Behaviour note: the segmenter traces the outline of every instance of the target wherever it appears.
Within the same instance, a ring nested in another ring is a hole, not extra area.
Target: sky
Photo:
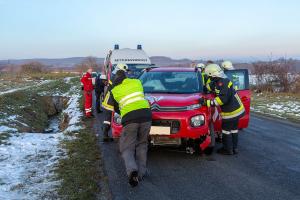
[[[151,56],[167,56],[177,59],[181,58],[198,59],[244,59],[249,60],[273,57],[287,57],[300,58],[300,1],[295,0],[190,0],[60,0],[0,0],[0,59],[47,58],[57,58],[83,56],[105,57],[108,50],[113,48],[114,44],[119,44],[121,48],[136,48],[136,44],[142,44],[145,51]]]

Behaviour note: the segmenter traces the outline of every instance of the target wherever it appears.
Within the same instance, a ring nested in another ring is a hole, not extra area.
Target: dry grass
[[[300,94],[286,93],[253,93],[252,97],[251,108],[252,106],[252,111],[261,114],[271,116],[273,117],[286,119],[293,122],[300,122]]]
[[[58,177],[62,182],[58,192],[59,196],[63,199],[82,199],[86,200],[95,199],[108,199],[109,195],[108,191],[105,191],[105,188],[100,188],[100,182],[105,182],[102,170],[101,153],[98,144],[99,144],[98,139],[94,133],[92,129],[92,120],[85,120],[86,128],[82,130],[76,135],[76,139],[70,140],[66,140],[63,144],[67,152],[67,158],[63,159],[59,161],[58,169],[56,171]],[[103,196],[98,196],[101,194]]]

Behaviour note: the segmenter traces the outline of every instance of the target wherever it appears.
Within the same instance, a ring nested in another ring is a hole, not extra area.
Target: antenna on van
[[[114,45],[114,50],[118,50],[119,49],[119,45],[117,44]]]
[[[140,45],[137,45],[137,49],[140,50],[142,50],[142,45],[138,44]]]

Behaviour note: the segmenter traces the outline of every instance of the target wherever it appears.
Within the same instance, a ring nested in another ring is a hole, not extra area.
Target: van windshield
[[[146,64],[127,64],[128,67],[130,71],[127,74],[128,77],[131,78],[135,78],[139,77],[141,73],[142,73],[144,69],[148,68],[152,65]],[[113,72],[116,66],[115,64],[113,67],[113,71],[112,69]]]
[[[171,93],[182,94],[195,93],[202,92],[202,83],[197,72],[172,72],[168,71],[160,72],[153,72],[149,71],[151,72],[146,72],[141,75],[140,79],[143,85],[145,94],[146,93]]]

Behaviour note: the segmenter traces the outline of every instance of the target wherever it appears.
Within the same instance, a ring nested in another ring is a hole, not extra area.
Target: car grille
[[[171,127],[171,134],[173,134],[177,133],[180,129],[180,122],[177,120],[153,120],[152,123],[153,126],[160,126],[167,127]]]
[[[174,111],[172,112],[179,111],[184,111],[188,110],[188,107],[187,106],[177,107],[162,107],[157,104],[153,104],[152,106],[151,104],[151,110],[157,112],[170,112]]]

